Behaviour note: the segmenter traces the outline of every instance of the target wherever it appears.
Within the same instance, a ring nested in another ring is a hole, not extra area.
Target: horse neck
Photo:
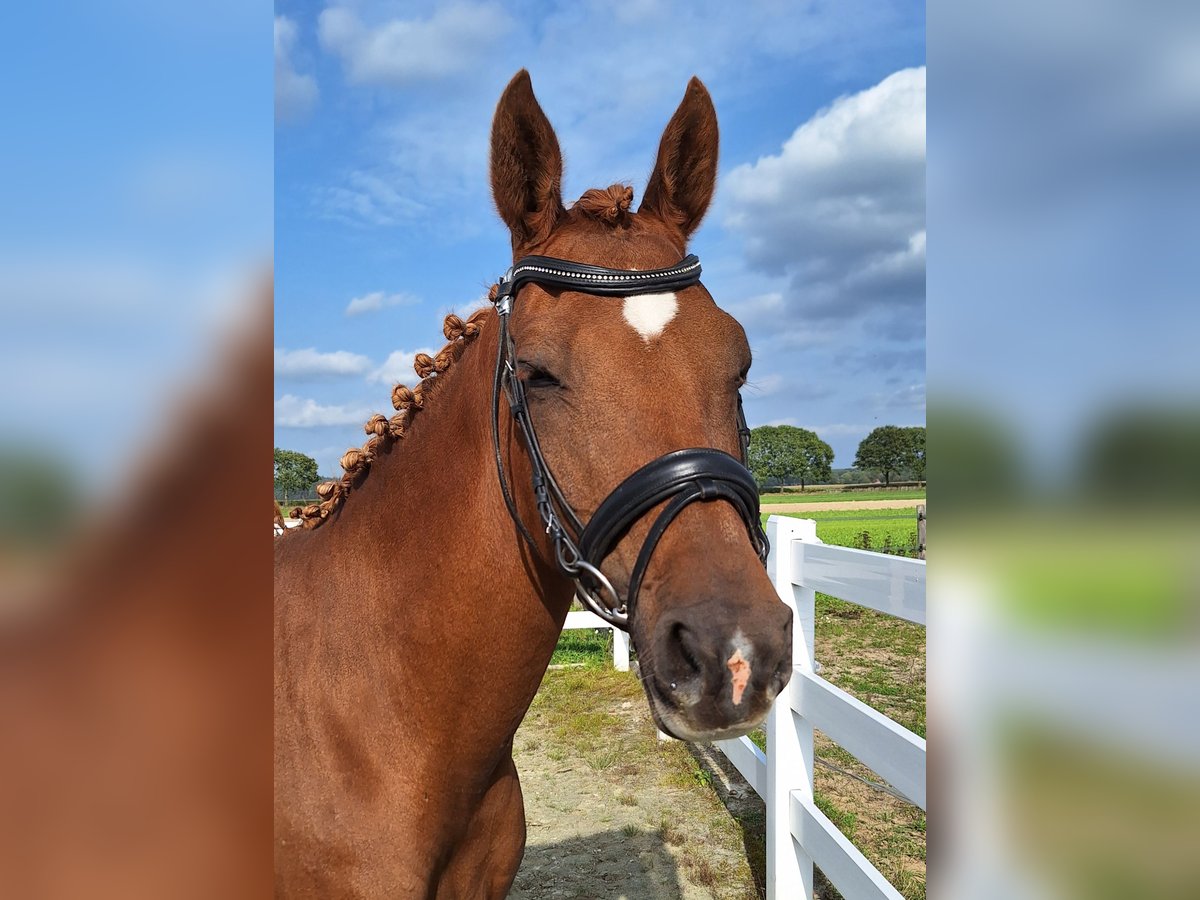
[[[549,547],[542,547],[540,560],[528,552],[503,502],[492,446],[492,388],[498,324],[490,317],[480,335],[451,367],[412,422],[408,434],[375,460],[368,475],[350,496],[338,519],[320,528],[344,535],[365,609],[358,610],[380,626],[367,632],[384,636],[384,645],[377,649],[404,679],[416,671],[451,695],[437,698],[443,706],[483,692],[495,721],[481,729],[492,739],[511,737],[533,697],[554,648],[571,600],[570,584],[542,561],[549,558]],[[508,481],[524,521],[540,538],[527,458],[502,400],[500,434]],[[356,642],[365,631],[356,625]]]

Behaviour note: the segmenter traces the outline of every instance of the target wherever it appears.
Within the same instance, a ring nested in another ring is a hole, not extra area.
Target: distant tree
[[[1161,505],[1194,504],[1200,497],[1200,478],[1197,474],[1200,457],[1200,414],[1183,406],[1156,405],[1141,407],[1120,407],[1105,414],[1084,434],[1078,457],[1080,486],[1095,494]]]
[[[961,405],[948,399],[937,404],[930,418],[936,445],[935,479],[944,502],[969,510],[993,509],[1020,499],[1027,488],[1030,474],[1024,441],[1029,437],[1016,423],[986,408]]]
[[[841,468],[833,469],[829,483],[838,485],[859,484],[869,483],[873,477],[863,471],[852,468]]]
[[[834,454],[832,448],[813,432],[805,429],[786,426],[761,426],[752,430],[749,452],[750,469],[761,485],[771,479],[783,482],[800,482],[803,488],[808,482],[829,479]]]
[[[275,489],[283,493],[286,502],[292,493],[301,494],[310,490],[319,479],[317,462],[312,458],[298,451],[286,450],[276,447],[274,451],[274,481]]]
[[[885,484],[890,484],[891,475],[910,467],[912,460],[912,452],[913,440],[908,429],[889,425],[876,427],[860,442],[854,463],[855,468],[878,471],[884,476]]]
[[[909,438],[910,446],[907,467],[912,473],[916,480],[921,481],[925,480],[926,439],[926,428],[922,426],[905,428]]]
[[[66,537],[80,514],[80,488],[71,469],[62,459],[56,458],[47,451],[36,452],[28,447],[0,444],[0,547],[8,543],[14,546],[48,544]]]

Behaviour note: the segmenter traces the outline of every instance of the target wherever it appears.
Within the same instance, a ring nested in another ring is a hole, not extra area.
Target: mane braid
[[[362,446],[349,448],[340,459],[344,474],[340,480],[322,482],[315,488],[320,502],[292,509],[291,517],[301,519],[301,528],[312,529],[321,525],[344,503],[354,487],[362,483],[379,451],[384,450],[403,437],[417,413],[424,408],[439,380],[482,330],[482,322],[493,311],[486,307],[473,312],[466,321],[451,313],[444,320],[443,334],[449,343],[435,356],[422,353],[415,356],[414,369],[421,381],[411,389],[402,383],[394,386],[391,397],[396,414],[389,418],[377,412],[364,424],[364,431],[369,437]]]
[[[632,187],[626,185],[614,184],[604,189],[588,189],[573,206],[591,217],[603,222],[611,227],[628,224],[628,217],[634,194]]]

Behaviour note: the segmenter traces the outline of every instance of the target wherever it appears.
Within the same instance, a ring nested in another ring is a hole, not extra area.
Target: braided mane
[[[414,369],[421,381],[412,389],[401,383],[394,386],[391,397],[396,413],[390,419],[378,412],[364,424],[364,431],[369,437],[361,447],[350,447],[339,460],[345,473],[340,480],[321,482],[316,489],[320,502],[294,508],[290,516],[301,519],[301,528],[310,529],[318,527],[344,502],[354,487],[361,483],[378,453],[402,438],[419,410],[423,409],[439,377],[443,375],[480,333],[483,320],[493,311],[485,307],[474,312],[465,320],[452,313],[445,318],[443,332],[448,343],[435,357],[421,352],[415,356]]]

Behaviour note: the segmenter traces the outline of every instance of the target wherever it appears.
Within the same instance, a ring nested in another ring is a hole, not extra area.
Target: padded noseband
[[[743,521],[758,521],[759,501],[756,482],[748,469],[726,453],[712,449],[695,448],[675,451],[654,460],[637,470],[608,495],[595,512],[580,537],[579,548],[585,559],[600,561],[604,560],[636,521],[665,500],[672,500],[655,521],[643,545],[631,576],[628,592],[630,598],[636,597],[651,556],[666,529],[685,507],[693,502],[723,499],[734,505]],[[750,539],[756,543],[756,529],[750,528]]]

